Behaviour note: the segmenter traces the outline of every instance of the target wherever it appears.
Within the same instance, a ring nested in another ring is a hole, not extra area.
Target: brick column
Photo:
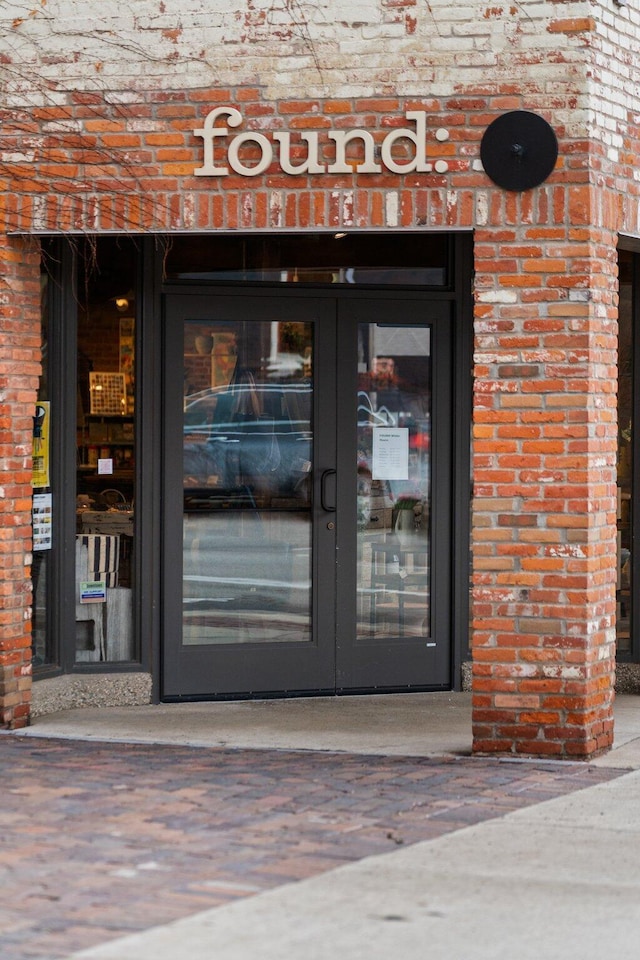
[[[616,491],[616,376],[617,324],[615,320],[616,237],[574,225],[579,208],[589,208],[581,188],[554,188],[548,223],[526,226],[515,209],[512,227],[478,230],[474,426],[474,484],[473,723],[474,751],[586,759],[612,746],[615,639]]]
[[[15,728],[28,724],[31,691],[31,485],[33,420],[40,370],[40,301],[39,254],[37,242],[0,236],[0,561],[2,569],[0,585],[0,726]]]

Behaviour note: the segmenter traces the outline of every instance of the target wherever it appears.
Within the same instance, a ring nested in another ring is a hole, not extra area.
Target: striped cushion
[[[118,583],[118,573],[120,546],[120,539],[118,535],[88,534],[77,537],[83,547],[87,548],[88,571],[89,577],[95,580],[106,580],[106,587],[115,587]]]

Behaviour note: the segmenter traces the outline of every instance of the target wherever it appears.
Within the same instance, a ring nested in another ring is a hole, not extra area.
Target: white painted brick
[[[399,222],[399,194],[395,191],[390,191],[386,194],[385,201],[385,211],[386,225],[389,227],[396,227]]]
[[[364,25],[359,28],[359,33],[364,41],[381,38],[387,39],[398,38],[403,38],[407,32],[404,23],[386,23],[379,25]]]
[[[439,0],[398,11],[379,0],[356,0],[348,5],[329,0],[322,4],[301,0],[292,7],[283,0],[259,0],[229,8],[228,0],[162,0],[137,0],[129,5],[110,0],[51,0],[43,5],[6,0],[0,7],[0,54],[17,57],[15,72],[0,71],[5,107],[60,105],[75,91],[99,91],[111,105],[132,103],[149,90],[193,89],[214,86],[259,85],[265,98],[296,97],[416,96],[424,93],[443,98],[472,93],[479,84],[487,96],[503,82],[518,83],[530,108],[550,111],[570,136],[583,137],[588,119],[592,133],[602,138],[612,164],[625,135],[628,116],[634,124],[640,111],[640,97],[636,90],[636,53],[640,40],[640,12],[632,6],[614,10],[610,3],[524,1],[503,10],[470,0],[458,5]],[[550,20],[591,16],[596,27],[587,37],[548,30]],[[550,98],[560,99],[578,96],[575,112],[547,105]],[[142,133],[154,127],[149,120],[130,120],[128,129]],[[478,223],[487,216],[484,197],[475,198]],[[415,22],[415,33],[407,33],[404,12]],[[53,89],[43,91],[39,77],[53,81]],[[291,23],[291,40],[281,40]],[[586,64],[592,63],[593,79],[588,77]]]

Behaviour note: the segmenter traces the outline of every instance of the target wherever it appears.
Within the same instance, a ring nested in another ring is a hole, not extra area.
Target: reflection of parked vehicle
[[[215,494],[233,491],[250,495],[256,492],[282,497],[308,498],[302,488],[311,468],[312,446],[311,419],[311,384],[307,382],[284,384],[242,382],[201,392],[186,398],[184,414],[184,481],[186,490],[208,488]]]

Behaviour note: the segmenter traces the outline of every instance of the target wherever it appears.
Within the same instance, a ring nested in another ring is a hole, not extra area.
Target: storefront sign
[[[283,172],[290,175],[317,174],[378,174],[386,170],[399,175],[410,173],[445,173],[448,169],[448,161],[439,158],[433,162],[427,159],[427,115],[426,111],[412,110],[405,112],[406,121],[416,125],[391,129],[379,146],[379,163],[376,159],[376,142],[372,133],[364,129],[326,131],[326,137],[335,144],[335,155],[332,163],[327,164],[320,161],[319,131],[301,131],[296,135],[307,144],[306,158],[295,165],[292,161],[292,133],[274,131],[270,137],[255,131],[239,133],[231,138],[227,146],[225,163],[217,166],[214,157],[215,140],[229,136],[229,127],[239,127],[243,120],[241,113],[233,107],[215,107],[206,117],[202,127],[193,131],[194,135],[203,139],[203,165],[194,170],[195,176],[226,176],[232,171],[241,176],[251,177],[261,175],[269,169],[274,160],[274,141],[279,145],[277,162]],[[393,148],[398,140],[407,140],[413,144],[413,157],[401,163],[393,157]],[[347,145],[355,140],[362,141],[364,157],[359,163],[347,158]],[[248,144],[257,154],[257,160],[250,165],[240,159],[241,148]],[[444,143],[450,135],[445,128],[437,128],[434,139]],[[214,126],[223,117],[228,118],[226,126]]]

